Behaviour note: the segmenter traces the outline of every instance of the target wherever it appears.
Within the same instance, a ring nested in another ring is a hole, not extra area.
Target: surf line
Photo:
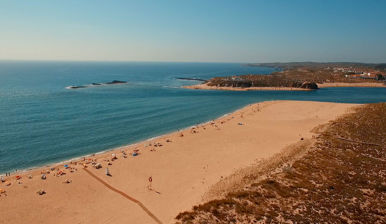
[[[97,180],[111,190],[121,195],[131,201],[135,203],[143,209],[150,217],[154,219],[154,221],[158,223],[158,224],[162,224],[162,222],[148,209],[139,201],[123,192],[113,187],[103,180],[90,171],[86,168],[83,168],[84,172],[85,171],[91,176]]]

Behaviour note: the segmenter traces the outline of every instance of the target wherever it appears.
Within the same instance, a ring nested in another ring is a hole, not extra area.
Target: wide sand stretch
[[[41,172],[54,167],[46,167],[20,174],[21,179],[16,180],[15,176],[0,184],[0,188],[7,192],[0,195],[0,223],[118,223],[172,223],[175,217],[180,211],[189,210],[192,206],[201,202],[205,193],[214,185],[237,170],[254,164],[256,160],[269,158],[280,152],[286,147],[302,139],[312,139],[312,129],[347,112],[354,104],[346,104],[294,101],[271,101],[251,105],[211,122],[160,137],[99,155],[88,157],[76,163],[67,163],[70,168],[66,169],[61,164],[48,174],[46,180],[41,180]],[[89,159],[94,159],[104,167],[95,169]],[[111,153],[115,153],[118,159],[111,161]],[[139,155],[131,156],[134,149],[139,150]],[[35,192],[43,189],[47,194],[40,195]],[[107,166],[112,176],[105,175]],[[149,177],[152,177],[152,183],[149,187]],[[83,168],[83,162],[88,168]],[[61,171],[67,174],[59,175]],[[122,150],[128,155],[125,157]]]

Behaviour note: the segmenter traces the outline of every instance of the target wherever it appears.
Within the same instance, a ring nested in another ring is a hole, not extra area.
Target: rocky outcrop
[[[113,80],[114,81],[103,83],[92,83],[87,85],[71,86],[66,87],[66,89],[78,89],[83,88],[94,87],[106,85],[124,84],[128,83],[126,82],[128,81]]]
[[[208,82],[208,86],[227,87],[249,88],[250,87],[272,87],[279,88],[283,87],[296,88],[308,89],[313,90],[319,88],[315,82],[305,81],[304,82],[296,80],[287,79],[279,76],[262,75],[260,76],[255,76],[250,79],[246,78],[241,79],[241,78],[217,77],[212,79]]]
[[[70,86],[66,88],[70,89],[74,89],[87,88],[87,86]]]
[[[124,84],[128,82],[125,81],[113,80],[113,81],[105,83],[106,84]]]
[[[182,80],[195,81],[199,81],[206,82],[207,80],[199,78],[188,78],[182,77],[178,77],[175,79]]]
[[[318,85],[314,82],[309,82],[305,81],[307,82],[303,82],[301,86],[300,87],[300,88],[313,89],[318,89]]]

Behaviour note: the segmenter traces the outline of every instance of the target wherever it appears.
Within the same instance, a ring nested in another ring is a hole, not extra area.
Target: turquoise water
[[[56,162],[132,143],[210,120],[251,103],[269,100],[285,99],[356,103],[386,102],[386,88],[329,88],[308,92],[298,91],[294,92],[282,91],[254,91],[240,92],[197,90],[183,89],[179,87],[196,82],[177,80],[176,77],[191,77],[208,79],[209,77],[253,73],[271,73],[273,68],[249,67],[238,64],[210,63],[143,63],[41,62],[0,62],[0,173]],[[128,84],[71,90],[64,88],[71,85],[83,85],[95,82],[108,82],[114,80],[126,80]]]

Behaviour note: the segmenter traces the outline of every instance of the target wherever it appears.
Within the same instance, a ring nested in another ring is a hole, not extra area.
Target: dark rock
[[[86,88],[86,86],[71,86],[68,88],[73,89]]]
[[[110,82],[105,83],[108,84],[124,84],[128,82],[125,81],[114,80]]]
[[[178,77],[175,79],[183,80],[196,81],[200,81],[204,82],[207,81],[207,80],[199,78],[190,78]]]
[[[300,87],[300,88],[313,89],[318,89],[318,87],[316,83],[314,82],[308,82],[306,81],[302,83]]]

